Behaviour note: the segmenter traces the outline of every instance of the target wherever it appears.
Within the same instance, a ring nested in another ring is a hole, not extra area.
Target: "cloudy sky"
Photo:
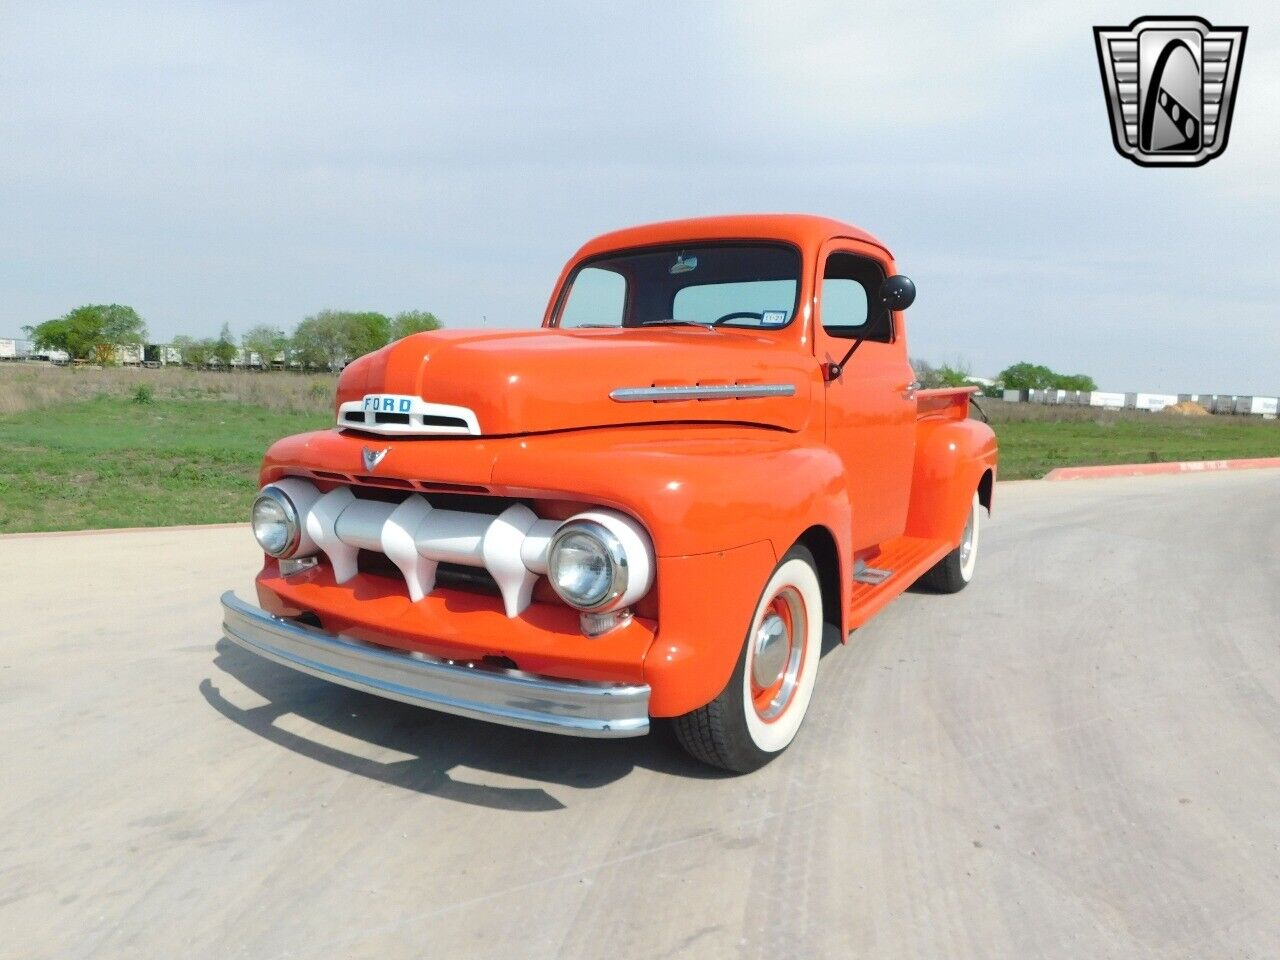
[[[1280,14],[1275,5],[1202,2],[1192,11],[1218,24],[1250,26],[1231,143],[1225,155],[1197,170],[1141,169],[1112,149],[1090,27],[1183,9],[1070,2],[1016,4],[697,2],[661,4],[315,3],[5,3],[0,23],[0,337],[86,302],[125,302],[140,310],[156,339],[271,323],[287,327],[318,308],[431,309],[453,326],[535,326],[561,262],[589,235],[638,222],[724,212],[807,211],[853,221],[884,239],[921,290],[910,316],[912,355],[965,364],[984,375],[1022,358],[1093,375],[1103,388],[1280,394]]]

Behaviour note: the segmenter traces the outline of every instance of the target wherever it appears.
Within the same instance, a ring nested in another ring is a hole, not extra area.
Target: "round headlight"
[[[626,592],[628,580],[628,565],[626,552],[620,539],[604,525],[590,520],[570,520],[561,526],[552,537],[549,548],[547,564],[550,583],[561,598],[571,605],[583,610],[598,610],[609,606]]]
[[[266,553],[277,558],[288,557],[298,548],[301,534],[297,512],[289,497],[277,488],[269,486],[262,490],[253,503],[251,514],[251,523],[256,540]]]

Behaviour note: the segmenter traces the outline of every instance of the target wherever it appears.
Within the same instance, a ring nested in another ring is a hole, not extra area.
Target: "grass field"
[[[263,452],[278,437],[331,424],[330,404],[335,378],[277,373],[201,373],[177,370],[79,370],[0,365],[0,532],[36,531],[221,522],[245,519]],[[134,402],[142,388],[150,390],[149,402]]]
[[[177,370],[80,370],[0,364],[0,533],[12,532],[242,521],[256,485],[257,468],[264,449],[280,436],[330,425],[333,376],[268,373],[201,373]],[[1280,456],[1280,423],[1251,418],[1185,417],[981,401],[1001,442],[1001,479],[1038,478],[1054,467],[1070,465]]]
[[[1280,456],[1280,423],[1234,416],[1192,417],[1135,412],[1129,415],[1083,411],[1084,417],[1060,416],[1054,419],[1000,419],[990,403],[985,404],[1000,443],[1000,479],[1024,479],[1041,477],[1056,467],[1066,466],[1244,458]],[[1039,408],[1042,413],[1053,413],[1052,409]]]

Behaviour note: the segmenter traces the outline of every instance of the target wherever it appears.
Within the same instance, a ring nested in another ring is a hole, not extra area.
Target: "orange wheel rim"
[[[752,644],[752,661],[748,672],[752,705],[759,719],[767,723],[776,722],[787,710],[793,701],[806,665],[807,615],[803,599],[796,587],[786,586],[766,604],[759,622],[750,639]]]

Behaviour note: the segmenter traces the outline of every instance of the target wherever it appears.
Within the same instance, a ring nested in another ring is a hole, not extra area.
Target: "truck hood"
[[[791,430],[802,430],[808,416],[817,367],[815,360],[787,342],[752,331],[671,327],[667,328],[561,330],[544,328],[516,331],[437,331],[413,335],[350,363],[340,377],[337,394],[338,406],[376,393],[419,398],[427,403],[462,407],[473,412],[481,435],[499,436],[601,426],[675,421],[745,423]],[[636,388],[717,386],[732,395],[701,399],[621,400],[610,397],[616,391]],[[751,392],[771,395],[742,397]]]

